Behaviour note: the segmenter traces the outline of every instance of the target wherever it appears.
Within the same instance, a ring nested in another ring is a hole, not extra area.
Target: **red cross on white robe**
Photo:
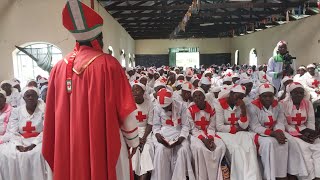
[[[292,121],[296,122],[297,124],[295,126],[297,131],[301,131],[299,129],[300,124],[301,126],[302,121],[305,121],[306,119],[306,117],[302,117],[301,114],[302,113],[298,113],[297,112],[296,117],[292,117]]]
[[[140,122],[143,122],[146,118],[147,120],[147,115],[143,114],[142,115],[142,111],[138,111],[138,115],[136,115],[136,119]]]
[[[35,126],[32,126],[32,122],[31,121],[27,121],[26,124],[26,126],[21,129],[26,132],[21,135],[25,138],[28,138],[35,137],[39,135],[40,134],[36,132],[32,132],[36,130]]]
[[[236,113],[231,113],[231,117],[227,119],[229,120],[227,121],[230,121],[230,124],[234,126],[236,123],[238,119],[235,114]]]
[[[320,83],[320,81],[319,81],[315,79],[312,84],[313,86],[318,87]]]
[[[209,120],[208,122],[204,116],[203,116],[199,119],[201,120],[195,121],[195,124],[201,128],[201,130],[205,132],[206,134],[207,130],[207,126],[209,125]]]
[[[268,116],[269,122],[265,122],[264,125],[271,129],[272,129],[276,122],[275,120],[274,122],[273,116]]]

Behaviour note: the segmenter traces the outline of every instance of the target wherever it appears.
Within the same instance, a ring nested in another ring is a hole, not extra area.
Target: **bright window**
[[[253,48],[250,50],[249,57],[249,65],[253,66],[253,65],[257,66],[257,53],[255,48]]]

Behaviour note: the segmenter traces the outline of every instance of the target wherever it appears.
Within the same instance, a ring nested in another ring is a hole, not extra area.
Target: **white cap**
[[[24,88],[21,93],[23,97],[27,91],[32,90],[36,92],[39,97],[40,95],[40,93],[38,88],[32,86],[28,86]]]
[[[139,80],[135,80],[130,83],[132,88],[134,85],[138,85],[139,86],[145,91],[146,90],[146,86],[138,81]]]
[[[200,87],[199,87],[197,88],[196,88],[193,90],[191,95],[193,96],[194,93],[198,91],[203,93],[204,96],[206,94],[204,90]]]
[[[189,82],[184,82],[182,85],[182,90],[189,91],[190,93],[193,89],[193,85]]]
[[[172,91],[168,90],[170,89],[163,88],[159,90],[157,94],[157,100],[161,107],[163,107],[163,108],[168,106],[173,102],[172,95]]]
[[[211,85],[211,79],[208,77],[202,77],[200,81],[200,84]]]
[[[234,92],[241,93],[245,94],[246,93],[246,89],[245,86],[240,85],[236,84],[231,88],[230,92],[231,91]]]
[[[258,89],[258,94],[260,95],[266,92],[270,92],[274,93],[274,88],[271,84],[267,83],[263,83],[265,84],[261,84]]]
[[[313,64],[310,64],[306,67],[309,68],[314,68],[317,67]]]

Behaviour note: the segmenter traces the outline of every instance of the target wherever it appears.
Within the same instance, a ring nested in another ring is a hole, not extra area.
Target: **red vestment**
[[[86,46],[80,46],[76,57],[74,61],[72,80],[72,93],[68,95],[66,84],[67,60],[72,53],[68,55],[53,68],[50,75],[47,98],[43,142],[43,153],[44,157],[52,169],[54,176],[54,180],[117,180],[116,173],[116,165],[119,157],[121,144],[120,139],[120,128],[127,116],[137,108],[131,92],[131,88],[128,82],[125,74],[121,66],[116,59],[111,56],[93,48]]]

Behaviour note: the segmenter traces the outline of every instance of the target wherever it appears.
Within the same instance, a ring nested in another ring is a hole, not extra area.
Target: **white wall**
[[[200,53],[204,54],[217,53],[228,53],[230,52],[231,44],[231,38],[210,38],[206,39],[186,39],[168,40],[170,39],[156,40],[153,39],[149,40],[136,40],[136,45],[135,43],[136,50],[136,54],[168,54],[168,49],[170,48],[183,47],[199,47]]]
[[[232,39],[231,48],[232,58],[232,62],[234,62],[234,54],[236,50],[239,50],[239,59],[241,64],[249,63],[249,53],[252,48],[254,48],[257,50],[258,60],[258,64],[267,63],[269,58],[271,57],[274,49],[279,40],[283,40],[287,41],[288,45],[288,49],[292,55],[297,57],[297,66],[302,64],[306,65],[315,62],[320,62],[320,30],[319,32],[320,24],[320,15],[316,15],[311,17],[310,17],[279,26],[268,29],[251,34],[243,36],[236,37]]]
[[[75,41],[72,35],[63,27],[61,13],[66,1],[67,0],[0,0],[0,52],[1,56],[0,75],[0,80],[13,78],[13,68],[12,53],[15,49],[14,45],[22,45],[29,42],[47,42],[55,45],[61,49],[64,55],[71,51],[74,47]],[[105,46],[104,50],[106,51],[109,45],[111,45],[115,52],[115,56],[118,60],[120,57],[120,49],[124,49],[127,54],[135,52],[135,45],[134,41],[126,31],[96,2],[95,9],[104,19],[104,25],[103,29]],[[84,0],[85,3],[90,4],[88,0]]]

